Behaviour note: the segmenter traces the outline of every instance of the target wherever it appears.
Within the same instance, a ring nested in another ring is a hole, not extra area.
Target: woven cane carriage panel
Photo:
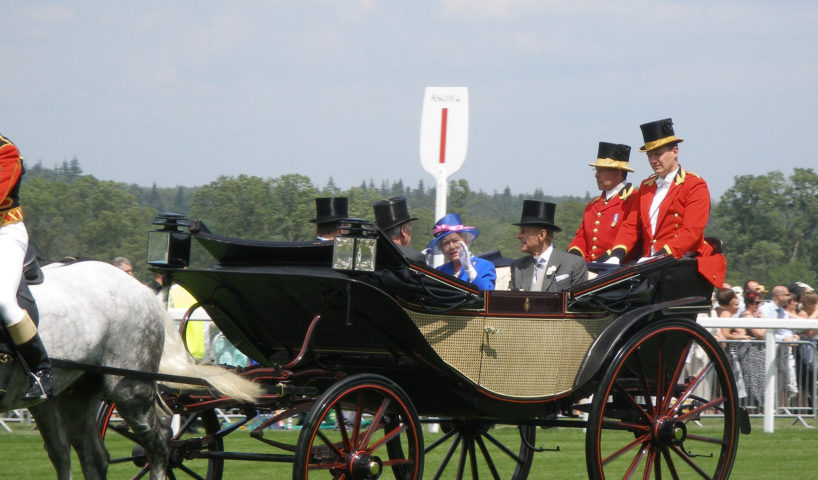
[[[570,391],[582,360],[593,341],[612,319],[546,319],[488,318],[486,322],[484,352],[480,378],[480,386],[495,393],[511,397],[532,398],[557,395]]]
[[[447,363],[475,383],[479,382],[480,358],[480,349],[483,338],[483,317],[465,317],[446,315],[436,315],[413,312],[407,312],[413,320],[425,338],[440,357]]]

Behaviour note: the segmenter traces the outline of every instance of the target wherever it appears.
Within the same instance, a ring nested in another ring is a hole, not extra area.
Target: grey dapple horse
[[[196,365],[187,353],[170,319],[151,290],[120,269],[101,262],[87,261],[66,265],[55,264],[44,267],[45,279],[42,284],[30,286],[39,310],[39,331],[50,356],[80,363],[203,378],[223,394],[251,402],[259,392],[259,387],[219,367]],[[118,412],[139,438],[151,465],[150,479],[164,479],[168,460],[170,431],[168,410],[160,399],[155,381],[113,375],[88,373],[79,370],[54,368],[55,395],[40,404],[26,404],[19,399],[26,384],[25,373],[16,361],[0,366],[0,389],[5,383],[7,392],[0,399],[0,411],[28,407],[34,416],[59,479],[70,479],[70,447],[76,450],[85,479],[102,479],[106,477],[108,457],[96,427],[95,416],[100,399],[105,398],[116,403]]]

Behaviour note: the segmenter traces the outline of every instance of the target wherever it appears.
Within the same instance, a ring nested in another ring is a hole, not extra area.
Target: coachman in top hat
[[[413,221],[418,219],[410,216],[407,204],[405,197],[395,197],[376,202],[373,206],[376,226],[396,245],[403,255],[411,260],[421,263],[425,263],[425,256],[420,252],[410,247],[413,231]]]
[[[722,254],[713,255],[713,249],[703,238],[704,230],[708,220],[710,207],[710,195],[706,182],[696,174],[682,168],[678,162],[679,146],[683,139],[675,136],[672,119],[667,118],[641,125],[642,132],[645,144],[640,148],[640,152],[646,152],[653,174],[643,181],[640,187],[638,208],[634,208],[616,235],[607,263],[617,263],[625,258],[641,242],[640,256],[645,257],[668,254],[679,258],[687,254],[699,256],[698,271],[715,286],[719,287],[723,284],[726,267],[726,262]]]
[[[348,197],[320,197],[315,199],[316,213],[316,218],[309,221],[316,224],[316,240],[321,241],[328,241],[333,240],[336,235],[343,233],[343,220],[348,218]]]
[[[19,201],[19,192],[22,176],[24,172],[22,156],[16,146],[0,134],[0,317],[7,333],[30,373],[29,385],[23,396],[24,400],[44,399],[51,394],[52,386],[49,360],[31,315],[20,307],[17,300],[18,289],[22,280],[23,266],[28,244],[28,234],[23,222],[23,213]]]
[[[584,257],[586,261],[592,261],[605,254],[613,246],[615,237],[620,227],[637,203],[636,189],[631,184],[626,182],[628,172],[633,172],[629,165],[629,157],[631,148],[627,145],[599,142],[597,160],[589,165],[595,168],[595,176],[598,188],[602,191],[601,195],[590,202],[585,208],[583,219],[567,252]]]

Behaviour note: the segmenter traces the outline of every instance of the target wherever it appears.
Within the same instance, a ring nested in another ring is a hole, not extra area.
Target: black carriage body
[[[697,313],[708,310],[711,287],[696,271],[696,259],[661,258],[606,274],[563,293],[482,291],[427,266],[410,262],[379,232],[375,272],[351,272],[332,269],[333,243],[324,242],[259,242],[224,237],[193,228],[192,235],[218,262],[208,269],[160,267],[199,301],[222,332],[238,349],[263,366],[279,367],[293,363],[291,383],[325,388],[345,374],[374,373],[392,379],[407,392],[421,415],[480,416],[516,421],[551,414],[589,392],[608,359],[635,328],[670,314],[694,319]]]

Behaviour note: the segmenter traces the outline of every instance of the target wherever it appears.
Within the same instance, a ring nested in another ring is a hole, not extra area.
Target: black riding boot
[[[30,373],[28,386],[22,397],[25,400],[45,399],[53,391],[50,362],[44,346],[30,317],[26,315],[22,321],[7,327],[9,333],[20,355],[27,366]]]

